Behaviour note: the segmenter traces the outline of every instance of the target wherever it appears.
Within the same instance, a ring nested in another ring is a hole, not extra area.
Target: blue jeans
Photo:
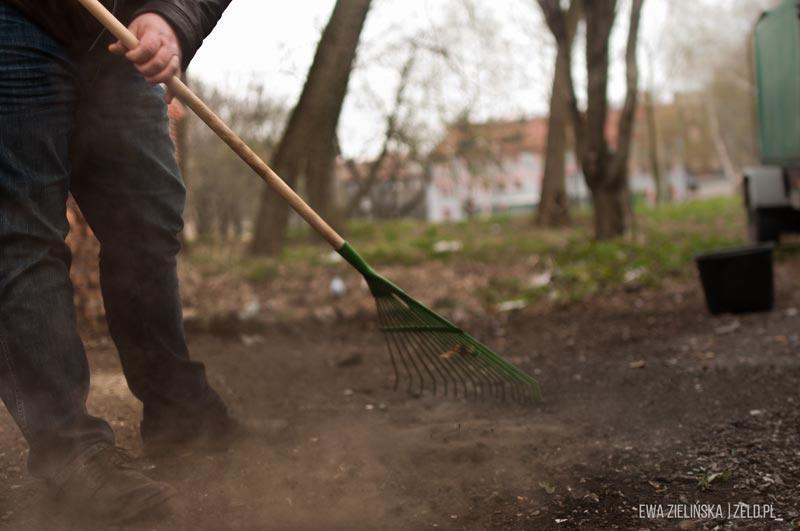
[[[183,331],[176,266],[185,194],[168,129],[162,88],[149,86],[125,59],[110,55],[103,44],[78,56],[69,55],[59,43],[12,8],[0,2],[0,396],[30,445],[29,468],[34,476],[52,480],[65,465],[83,453],[114,440],[108,423],[87,413],[85,402],[89,387],[89,372],[84,348],[77,331],[69,273],[71,256],[64,239],[68,231],[65,203],[70,190],[100,242],[100,278],[109,329],[118,350],[126,378],[134,395],[144,403],[144,422],[165,423],[225,408],[207,382],[203,365],[189,359]]]

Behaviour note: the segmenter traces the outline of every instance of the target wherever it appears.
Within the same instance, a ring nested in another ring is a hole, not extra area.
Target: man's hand
[[[178,39],[170,24],[156,13],[146,13],[136,17],[128,28],[139,40],[139,46],[132,50],[127,50],[119,41],[109,46],[111,52],[118,55],[123,55],[132,62],[149,83],[154,84],[163,83],[175,76],[179,76],[181,72],[182,53]]]

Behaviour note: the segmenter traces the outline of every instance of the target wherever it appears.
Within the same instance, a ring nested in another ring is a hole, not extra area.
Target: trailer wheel
[[[752,243],[764,243],[771,242],[776,243],[779,241],[781,226],[779,217],[776,213],[767,211],[760,209],[748,209],[748,232],[749,238]]]

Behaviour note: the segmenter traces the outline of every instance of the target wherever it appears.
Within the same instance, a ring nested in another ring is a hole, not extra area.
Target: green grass
[[[599,242],[591,237],[591,217],[589,212],[578,212],[573,227],[555,230],[533,226],[530,216],[485,218],[450,224],[432,225],[413,220],[379,221],[354,220],[347,225],[346,235],[351,244],[376,268],[387,265],[419,266],[432,262],[477,264],[486,268],[487,280],[478,295],[487,305],[511,300],[534,301],[547,297],[568,301],[578,301],[590,295],[616,289],[656,286],[666,279],[694,273],[693,258],[697,253],[742,244],[744,234],[744,210],[737,198],[716,198],[653,208],[637,207],[636,228],[632,236]],[[327,259],[328,249],[312,243],[307,229],[298,227],[290,235],[290,244],[279,258],[244,258],[244,245],[221,250],[204,244],[194,245],[188,259],[204,274],[214,274],[224,269],[234,267],[245,280],[256,283],[269,282],[278,275],[282,264],[292,268],[315,267],[343,267]],[[459,249],[449,252],[436,252],[436,244],[443,242],[458,242]],[[530,277],[547,272],[550,276],[550,283],[532,282]]]
[[[645,218],[654,222],[679,222],[702,223],[712,223],[724,219],[738,218],[743,219],[744,212],[741,198],[735,197],[723,197],[666,205],[656,209],[650,208],[640,208],[637,213],[645,216]]]

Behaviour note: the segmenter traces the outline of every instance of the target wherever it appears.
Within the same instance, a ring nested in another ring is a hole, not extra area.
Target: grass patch
[[[255,283],[266,283],[274,279],[279,274],[279,267],[275,260],[265,259],[252,259],[243,261],[240,267],[240,275],[246,280]]]
[[[556,230],[539,228],[532,223],[532,216],[506,216],[476,219],[456,223],[435,225],[413,220],[368,221],[355,220],[348,223],[345,233],[353,246],[374,266],[393,265],[418,266],[432,261],[460,263],[467,262],[486,266],[487,280],[477,295],[486,305],[512,300],[535,301],[547,296],[575,302],[589,295],[623,287],[656,286],[666,278],[693,273],[693,259],[696,254],[719,248],[741,245],[744,234],[744,211],[738,198],[715,198],[653,208],[636,206],[636,228],[632,236],[599,242],[592,238],[590,212],[576,212],[573,227]],[[245,244],[223,247],[202,243],[194,244],[188,259],[206,276],[235,268],[245,280],[256,283],[267,282],[277,277],[281,263],[299,268],[313,266],[334,267],[327,247],[313,243],[306,228],[295,228],[290,235],[290,243],[279,258],[254,258],[245,256]],[[533,277],[548,274],[549,282],[536,281]],[[526,267],[520,276],[520,264]]]

